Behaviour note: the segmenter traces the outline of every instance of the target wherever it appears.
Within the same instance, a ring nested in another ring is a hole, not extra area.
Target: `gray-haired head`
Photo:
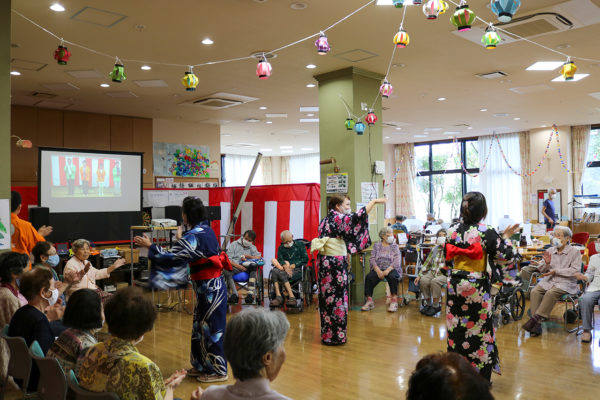
[[[393,233],[393,231],[391,227],[387,226],[382,228],[379,231],[379,237],[383,240],[385,240],[385,237],[389,235],[387,234]]]
[[[560,225],[554,227],[554,232],[562,232],[562,234],[570,241],[573,235],[571,229],[566,226],[560,226]]]
[[[293,234],[289,230],[285,230],[280,233],[280,239],[282,242],[287,239],[289,238],[291,239],[293,238]]]
[[[428,219],[432,219],[434,218],[434,214],[432,213],[427,213],[427,217]]]
[[[271,351],[275,351],[282,346],[290,326],[285,314],[279,311],[268,311],[263,308],[247,308],[232,316],[226,326],[224,341],[225,355],[230,364],[236,379],[243,381],[261,376],[261,370],[265,367],[263,363],[263,356]]]
[[[71,243],[72,250],[75,252],[78,250],[87,246],[89,247],[90,243],[88,240],[84,239],[78,239]]]

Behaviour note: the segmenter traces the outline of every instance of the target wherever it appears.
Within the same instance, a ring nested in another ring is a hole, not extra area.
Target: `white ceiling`
[[[318,123],[300,123],[299,118],[310,118],[299,107],[318,105],[318,88],[306,88],[314,75],[350,66],[354,66],[384,74],[393,50],[392,39],[400,23],[402,11],[389,6],[371,5],[327,33],[333,50],[326,56],[318,56],[312,39],[282,51],[272,60],[273,74],[269,80],[259,80],[255,75],[256,61],[248,60],[202,67],[194,70],[200,81],[196,92],[186,92],[180,82],[186,68],[157,65],[151,62],[190,64],[247,56],[254,52],[274,49],[319,31],[363,5],[367,0],[324,1],[320,0],[180,0],[176,2],[160,0],[105,0],[101,2],[86,0],[64,0],[65,12],[57,13],[47,8],[54,0],[12,0],[13,8],[61,37],[98,51],[122,58],[149,61],[150,71],[141,70],[142,62],[125,62],[127,81],[113,84],[108,77],[115,60],[71,46],[72,57],[67,66],[58,65],[51,56],[59,41],[13,13],[12,24],[12,58],[48,65],[36,72],[19,60],[21,76],[12,77],[13,104],[33,105],[41,100],[30,95],[35,92],[53,93],[58,96],[37,105],[65,109],[221,124],[222,152],[252,154],[260,149],[271,148],[265,155],[281,155],[280,145],[292,145],[295,153],[318,151]],[[580,82],[551,82],[559,71],[525,71],[526,67],[537,61],[563,61],[563,57],[524,41],[513,41],[490,51],[456,33],[449,21],[449,13],[433,21],[426,20],[419,6],[408,6],[404,26],[410,35],[412,43],[406,48],[397,50],[389,78],[394,87],[393,97],[383,100],[384,112],[380,122],[397,124],[402,129],[384,128],[385,144],[483,135],[496,131],[519,131],[556,123],[562,125],[600,122],[600,100],[587,94],[600,91],[600,62],[576,60],[578,72],[591,74]],[[597,39],[600,35],[600,0],[524,0],[518,16],[528,15],[545,8],[554,7],[576,24],[575,29],[534,38],[541,44],[577,57],[599,58]],[[216,111],[180,104],[218,92],[253,97],[259,99],[238,106]],[[373,58],[353,63],[335,56],[355,49],[361,49],[377,54]],[[469,5],[483,19],[494,20],[487,1],[472,0]],[[485,81],[474,75],[502,70],[508,77]],[[91,77],[77,78],[67,71],[90,71]],[[285,118],[266,118],[265,113],[288,114]],[[301,1],[308,6],[298,11],[290,6]],[[200,43],[207,36],[215,42],[210,47]],[[316,69],[304,68],[310,63],[318,65]],[[100,88],[100,83],[110,83],[110,88]],[[92,8],[98,8],[114,14],[100,13]],[[228,147],[243,142],[244,147]],[[244,122],[255,117],[259,122]],[[425,138],[413,137],[428,132]]]

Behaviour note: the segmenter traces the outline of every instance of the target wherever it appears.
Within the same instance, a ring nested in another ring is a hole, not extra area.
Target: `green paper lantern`
[[[490,26],[486,30],[486,31],[481,40],[482,44],[484,45],[486,49],[495,49],[497,45],[501,42],[501,38],[494,28]]]
[[[119,83],[126,79],[126,76],[124,72],[124,66],[121,64],[116,63],[112,71],[109,75],[111,78],[113,82],[115,82]]]
[[[470,30],[471,26],[474,21],[476,17],[475,13],[470,9],[468,5],[465,1],[461,1],[460,6],[457,7],[454,13],[450,19],[453,25],[457,27],[459,32]]]
[[[345,120],[345,126],[347,130],[353,130],[353,129],[355,125],[355,121],[353,119],[349,118]]]

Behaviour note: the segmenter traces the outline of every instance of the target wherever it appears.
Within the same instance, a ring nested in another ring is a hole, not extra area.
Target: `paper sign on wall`
[[[373,182],[362,182],[361,185],[361,199],[362,203],[367,203],[379,197],[378,188],[378,184]]]
[[[348,173],[341,173],[335,174],[331,173],[327,174],[326,189],[326,193],[330,194],[337,193],[345,194],[348,193]]]
[[[9,199],[0,199],[0,250],[11,250],[10,240],[11,232],[10,234],[11,227],[10,212],[10,208]]]

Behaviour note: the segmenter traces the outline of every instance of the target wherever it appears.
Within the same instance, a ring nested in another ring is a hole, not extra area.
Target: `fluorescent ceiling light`
[[[100,83],[100,87],[106,88],[110,87],[110,85],[106,83],[102,83],[101,85]]]
[[[315,123],[319,122],[319,118],[302,118],[298,121],[301,123]]]
[[[395,130],[402,130],[402,128],[400,127],[396,127]]]
[[[314,115],[314,113],[310,113],[306,115],[309,117],[313,117]]]
[[[305,68],[310,69],[314,69],[318,67],[314,64],[309,64],[305,66],[307,67]]]
[[[203,39],[201,43],[205,45],[210,45],[214,43],[214,41],[209,38],[204,38],[206,39]]]
[[[388,136],[383,137],[386,139],[390,139],[392,137]]]
[[[280,146],[280,149],[283,150],[289,149],[293,149],[293,146],[289,146],[285,145],[287,146]]]
[[[470,126],[466,129],[471,130],[474,128],[471,126]]]
[[[265,106],[260,106],[259,109],[261,110],[265,110],[268,108]]]
[[[272,124],[274,122],[271,121],[267,121],[264,123],[268,124]]]
[[[14,76],[20,76],[21,74],[20,72],[16,71],[11,71],[10,74]]]
[[[142,70],[151,70],[151,67],[148,65],[144,65],[140,67]]]
[[[305,86],[308,88],[312,88],[316,87],[316,84],[312,83],[310,83]]]
[[[54,11],[57,12],[64,12],[66,8],[59,3],[53,3],[49,8]]]
[[[444,101],[447,99],[444,97],[440,97],[436,100],[440,101]]]
[[[526,70],[531,71],[547,71],[554,70],[558,68],[564,64],[564,61],[540,61],[533,64],[526,68]]]
[[[515,117],[512,119],[516,121],[520,120],[520,117]]]
[[[319,111],[319,107],[317,106],[301,106],[300,108],[300,112],[317,112]]]
[[[589,74],[575,74],[572,80],[568,81],[562,76],[563,75],[557,77],[552,80],[554,82],[573,82],[581,80],[589,76]]]

